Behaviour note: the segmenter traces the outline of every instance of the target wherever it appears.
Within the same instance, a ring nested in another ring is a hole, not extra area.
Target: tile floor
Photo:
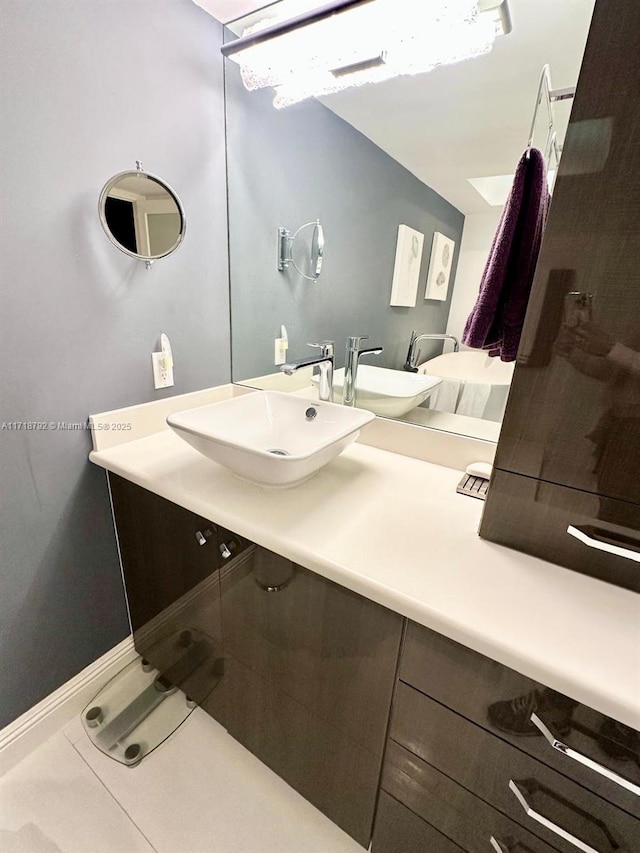
[[[204,712],[197,708],[177,732],[135,768],[125,767],[100,753],[89,741],[78,718],[0,779],[0,850],[4,853],[173,853],[363,853],[363,849],[232,738]]]

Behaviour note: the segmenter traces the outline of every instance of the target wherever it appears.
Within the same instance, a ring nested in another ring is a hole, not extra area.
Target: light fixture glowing
[[[284,23],[281,35],[273,20],[259,23],[245,31],[236,48],[230,43],[222,51],[240,65],[244,86],[250,90],[271,86],[276,90],[274,105],[278,108],[291,105],[314,95],[325,95],[353,86],[384,81],[394,77],[427,72],[440,65],[451,64],[489,52],[500,29],[496,22],[496,6],[506,5],[506,0],[489,0],[490,11],[479,11],[479,0],[404,0],[400,15],[397,0],[369,0],[328,16],[291,27]],[[273,38],[251,41],[266,28],[273,30]]]

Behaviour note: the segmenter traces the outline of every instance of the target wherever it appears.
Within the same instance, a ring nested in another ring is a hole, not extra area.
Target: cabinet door
[[[595,9],[541,253],[538,262],[521,345],[496,457],[497,468],[640,505],[640,227],[640,172],[637,165],[640,146],[640,64],[638,60],[638,34],[640,30],[640,4],[635,0],[620,0],[616,3],[598,2]],[[581,340],[566,328],[575,324],[584,326]],[[506,504],[487,504],[487,512],[504,512]],[[590,313],[595,325],[584,324]]]
[[[219,577],[218,568],[224,562],[215,525],[120,477],[110,474],[109,479],[129,611],[136,650],[169,680],[183,689],[193,701],[201,702],[220,679],[222,659]],[[234,550],[241,550],[237,543]]]
[[[352,836],[365,845],[369,842],[402,628],[402,617],[262,548],[255,547],[222,571],[222,610],[224,629],[225,672],[222,682],[204,706],[236,738]]]

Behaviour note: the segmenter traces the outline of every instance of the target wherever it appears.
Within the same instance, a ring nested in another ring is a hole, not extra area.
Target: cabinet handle
[[[521,791],[513,780],[509,780],[509,788],[514,794],[528,816],[540,824],[553,832],[585,853],[598,853],[597,850],[584,842],[530,807]]]
[[[232,552],[226,543],[221,543],[219,548],[222,558],[226,560],[232,556]]]
[[[566,531],[571,535],[589,547],[619,556],[633,561],[640,562],[640,544],[636,546],[633,540],[623,537],[619,537],[609,531],[599,530],[591,526],[578,527],[570,524]],[[626,544],[615,544],[622,541]]]
[[[621,776],[605,766],[584,755],[556,738],[551,731],[534,711],[530,717],[531,723],[536,726],[551,746],[556,750],[566,755],[614,782],[640,797],[640,787],[629,780]]]
[[[490,838],[490,843],[494,850],[498,853],[510,853],[508,847],[498,840],[492,835]]]
[[[200,546],[206,545],[209,539],[212,537],[213,533],[211,529],[208,528],[203,531],[199,530],[195,531],[195,536],[196,540]]]

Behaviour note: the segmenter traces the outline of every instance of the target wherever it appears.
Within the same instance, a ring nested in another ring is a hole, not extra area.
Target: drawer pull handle
[[[615,543],[620,540],[616,536],[608,531],[600,530],[590,526],[580,527],[569,525],[567,529],[568,533],[589,547],[619,556],[633,561],[640,562],[640,550],[636,550],[635,543],[630,539],[624,538],[625,545]]]
[[[640,797],[640,787],[634,783],[572,748],[556,738],[550,730],[534,711],[530,717],[531,723],[536,726],[551,746],[558,751],[566,755],[614,782]]]
[[[494,850],[498,853],[509,853],[509,848],[497,839],[492,835],[490,838],[490,843]]]
[[[523,794],[513,780],[509,780],[509,788],[514,794],[528,816],[543,826],[544,826],[585,853],[599,853],[595,849],[536,811],[528,804]]]

